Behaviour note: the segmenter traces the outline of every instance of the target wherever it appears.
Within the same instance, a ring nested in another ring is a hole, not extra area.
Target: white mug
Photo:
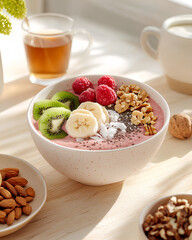
[[[154,59],[159,61],[163,69],[168,81],[170,87],[177,91],[188,94],[192,94],[192,15],[181,15],[179,16],[175,16],[168,19],[163,22],[161,29],[155,27],[149,26],[144,29],[141,34],[141,43],[142,47],[148,55]],[[156,49],[152,46],[149,40],[150,35],[156,38],[158,42],[158,45]]]

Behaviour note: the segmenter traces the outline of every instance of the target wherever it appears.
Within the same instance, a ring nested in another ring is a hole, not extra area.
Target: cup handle
[[[156,27],[151,26],[147,26],[149,27],[144,28],[141,34],[140,42],[141,40],[141,45],[145,52],[151,57],[156,60],[158,59],[158,50],[153,48],[150,43],[149,41],[149,37],[150,35],[155,37],[155,39],[156,37],[159,43],[160,35],[160,29]]]
[[[92,45],[92,37],[90,33],[84,29],[78,29],[74,31],[74,36],[79,36],[77,35],[81,36],[85,36],[85,37],[87,40],[88,44],[86,48],[82,51],[80,51],[76,53],[72,53],[72,56],[75,57],[76,57],[82,54],[82,53],[86,53],[89,52],[90,49]]]
[[[2,62],[1,53],[0,56],[0,96],[2,94],[3,90],[4,81],[3,78],[4,80],[3,73],[3,69]]]

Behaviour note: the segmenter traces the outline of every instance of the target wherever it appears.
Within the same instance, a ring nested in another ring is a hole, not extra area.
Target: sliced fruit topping
[[[63,107],[67,109],[69,109],[66,105],[60,102],[56,101],[49,100],[45,99],[46,100],[41,100],[35,103],[33,107],[33,116],[36,121],[37,121],[44,112],[46,110],[53,107]]]
[[[70,115],[71,111],[65,108],[59,107],[57,108],[53,108],[47,109],[39,119],[39,129],[43,136],[44,136],[49,139],[65,138],[64,137],[68,134],[66,132],[62,130],[62,127],[64,123],[64,121],[68,119]]]
[[[96,134],[98,130],[98,125],[97,120],[92,113],[87,114],[79,112],[75,112],[77,113],[71,114],[71,115],[67,121],[66,125],[66,129],[69,135],[75,138],[85,138],[90,137],[96,135]]]
[[[106,75],[102,77],[98,80],[98,85],[106,85],[115,90],[116,88],[116,83],[114,78],[110,76]]]
[[[96,101],[100,104],[104,106],[111,105],[109,104],[114,104],[116,102],[117,98],[117,96],[114,90],[106,85],[99,85],[96,90]]]
[[[89,111],[93,113],[93,114],[97,120],[97,121],[100,126],[101,121],[103,123],[105,123],[106,119],[106,117],[103,111],[101,106],[97,103],[89,102],[83,102],[85,103],[81,103],[78,108],[79,109],[84,109]]]
[[[51,100],[58,101],[63,103],[72,111],[78,107],[80,103],[79,100],[79,98],[75,95],[70,92],[64,91],[59,92],[55,93],[51,99]]]
[[[72,110],[71,115],[78,113],[86,114],[90,115],[94,115],[89,111],[84,109],[77,109],[73,111]]]
[[[81,93],[89,88],[93,88],[93,86],[91,82],[88,78],[84,77],[78,77],[80,78],[76,78],[72,85],[72,87],[76,94],[81,94]]]
[[[81,103],[84,102],[91,101],[89,102],[94,102],[96,101],[96,97],[95,92],[92,88],[88,88],[88,89],[84,91],[80,94],[79,99]]]

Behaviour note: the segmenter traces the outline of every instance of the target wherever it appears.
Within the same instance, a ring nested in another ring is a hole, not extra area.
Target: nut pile
[[[32,201],[35,196],[35,192],[33,188],[29,187],[25,188],[28,182],[25,178],[19,176],[19,169],[15,168],[3,168],[5,169],[0,169],[0,223],[3,224],[11,225],[14,221],[14,220],[18,220],[22,215],[22,214],[26,215],[30,215],[32,211],[32,206],[28,203]]]
[[[146,130],[145,135],[153,135],[157,133],[154,125],[155,125],[157,118],[153,113],[153,109],[148,101],[149,99],[148,93],[144,90],[141,90],[140,87],[134,84],[129,84],[131,85],[122,85],[117,92],[118,99],[117,100],[115,105],[115,109],[118,113],[122,113],[128,110],[132,111],[132,115],[131,122],[135,125],[143,124]]]
[[[185,199],[181,199],[174,197],[173,197],[169,199],[169,200],[166,205],[160,206],[159,206],[157,210],[153,215],[149,214],[147,215],[143,224],[143,228],[145,233],[149,240],[159,240],[163,239],[168,240],[192,240],[192,205]]]
[[[169,126],[168,130],[169,129],[170,134],[176,138],[181,139],[186,139],[190,137],[192,133],[192,124],[190,116],[187,116],[189,115],[182,113],[181,113],[173,115],[170,119]]]

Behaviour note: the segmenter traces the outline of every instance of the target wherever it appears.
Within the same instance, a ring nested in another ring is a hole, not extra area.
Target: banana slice
[[[105,123],[106,119],[106,117],[105,113],[104,113],[102,108],[101,105],[97,104],[99,103],[88,102],[90,101],[82,103],[81,103],[77,109],[84,109],[89,111],[92,112],[95,117],[96,118],[99,125],[102,123]]]
[[[71,114],[66,124],[66,129],[69,135],[75,138],[85,138],[96,135],[96,134],[98,130],[98,124],[97,120],[94,116],[93,114],[88,114],[80,113],[76,112],[78,113]]]
[[[71,115],[74,114],[78,113],[87,114],[93,116],[94,116],[93,113],[87,110],[83,109],[77,109],[73,111],[72,111]]]
[[[109,123],[109,115],[107,109],[103,106],[101,106],[104,113],[106,117],[106,119],[104,123]]]

